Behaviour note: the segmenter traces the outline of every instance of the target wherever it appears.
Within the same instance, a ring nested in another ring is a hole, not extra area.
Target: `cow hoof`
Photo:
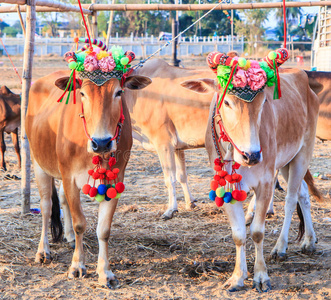
[[[68,244],[71,249],[75,249],[75,240],[70,241],[69,242],[67,238],[65,238],[63,239],[66,244]]]
[[[230,292],[237,292],[241,290],[243,290],[244,287],[240,286],[232,286],[228,288],[227,291]]]
[[[110,289],[115,289],[119,288],[120,284],[119,280],[115,277],[112,279],[110,279],[107,283],[107,287]]]
[[[274,214],[274,212],[269,212],[266,214],[266,218],[269,219],[273,218]]]
[[[271,289],[271,284],[270,280],[268,280],[262,283],[254,280],[253,282],[253,286],[252,288],[257,290],[259,293],[266,292],[270,291]]]
[[[313,244],[309,245],[303,244],[301,247],[301,249],[302,253],[308,255],[312,255],[316,250],[315,245]]]
[[[47,264],[51,263],[51,257],[50,253],[45,252],[43,253],[37,253],[35,259],[35,261],[36,263]]]
[[[186,205],[186,209],[189,210],[191,210],[195,208],[196,206],[197,208],[196,204],[195,204],[192,202],[191,201],[188,205],[187,207]]]
[[[272,260],[281,262],[286,260],[287,258],[287,257],[286,253],[282,253],[274,252],[276,253],[272,253],[270,259]]]
[[[244,287],[244,282],[243,284],[244,279],[243,278],[231,277],[223,284],[222,288],[225,289],[230,292],[234,292],[242,290]]]
[[[171,212],[167,212],[162,215],[162,218],[164,221],[172,219],[177,212],[178,214],[178,210],[175,210]]]
[[[85,266],[84,268],[82,267],[78,268],[70,267],[68,274],[68,278],[72,279],[75,278],[81,278],[86,276],[87,273],[86,270]]]

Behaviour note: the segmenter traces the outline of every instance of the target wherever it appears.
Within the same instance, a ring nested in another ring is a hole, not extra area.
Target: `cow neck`
[[[117,124],[116,131],[114,137],[110,140],[112,141],[116,139],[116,143],[118,144],[119,142],[123,124],[125,119],[123,112],[123,108],[122,99],[121,102],[121,113],[119,121]],[[82,120],[84,129],[84,131],[88,139],[92,141],[93,140],[90,136],[87,130],[86,123],[86,119],[85,119],[83,103],[82,103],[81,107],[82,109],[82,113],[80,114],[79,115]]]

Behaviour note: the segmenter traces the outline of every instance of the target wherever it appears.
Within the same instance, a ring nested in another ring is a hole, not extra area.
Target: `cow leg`
[[[252,223],[254,216],[255,207],[256,201],[256,196],[254,192],[252,199],[251,199],[249,204],[247,210],[245,218],[245,224],[248,225]]]
[[[263,244],[265,225],[266,211],[267,213],[268,206],[273,196],[274,187],[273,182],[271,177],[269,182],[261,183],[255,191],[256,193],[256,213],[254,217],[253,221],[251,225],[251,235],[255,245],[255,260],[254,271],[253,288],[255,288],[260,292],[268,292],[271,288],[270,280],[267,272],[267,268],[265,262],[263,254]]]
[[[59,195],[61,207],[63,212],[64,222],[64,238],[69,244],[73,249],[75,246],[75,235],[73,230],[72,223],[71,215],[67,200],[65,196],[65,195],[63,187],[63,183],[61,182],[59,191]]]
[[[317,241],[313,226],[311,215],[311,212],[310,207],[311,209],[310,199],[308,191],[308,187],[305,181],[302,181],[302,182],[299,194],[299,204],[303,215],[305,226],[305,235],[303,243],[301,245],[302,252],[308,254],[312,254],[316,249],[315,244]]]
[[[308,166],[306,155],[301,150],[297,155],[290,163],[290,164],[283,168],[281,171],[284,178],[288,184],[287,194],[285,198],[285,216],[281,233],[278,239],[276,244],[271,253],[271,256],[276,259],[284,260],[286,257],[286,252],[288,244],[288,235],[292,217],[299,199],[299,190],[301,185]]]
[[[176,197],[176,170],[174,150],[172,146],[168,145],[163,146],[159,146],[157,150],[160,161],[163,171],[165,183],[168,189],[169,200],[168,204],[168,208],[162,217],[165,220],[171,219],[176,212],[178,211],[178,207]]]
[[[244,286],[244,281],[247,277],[247,268],[245,252],[246,239],[246,235],[245,218],[243,207],[241,202],[237,202],[234,204],[224,204],[224,208],[229,220],[231,227],[233,240],[236,246],[236,261],[234,271],[231,277],[227,280],[223,286],[224,288],[228,288],[231,292],[239,290]]]
[[[49,221],[51,216],[52,210],[52,202],[51,198],[52,194],[52,178],[43,171],[38,164],[34,160],[34,170],[37,184],[41,200],[40,204],[42,216],[42,228],[41,237],[35,259],[35,262],[45,263],[49,263],[51,259],[50,254],[50,249],[49,245],[48,236]]]
[[[21,169],[21,159],[19,143],[18,136],[18,128],[16,128],[11,134],[12,140],[17,157],[18,161],[18,168]]]
[[[4,171],[8,170],[6,168],[5,158],[4,160],[4,154],[6,150],[6,147],[4,139],[4,132],[2,129],[0,132],[0,151],[1,157],[0,155],[1,160],[0,169],[3,169]]]
[[[99,244],[99,254],[98,259],[97,272],[99,276],[99,283],[108,287],[109,288],[116,288],[119,283],[115,276],[110,269],[109,263],[108,250],[108,242],[110,234],[110,230],[113,217],[115,210],[117,205],[118,199],[113,199],[109,201],[102,201],[99,206],[99,215],[97,229],[97,233]]]
[[[75,248],[73,256],[71,265],[68,272],[68,277],[71,278],[78,277],[82,277],[86,275],[86,271],[84,254],[83,247],[83,235],[86,229],[86,220],[82,210],[80,199],[80,194],[79,190],[72,179],[63,178],[63,188],[66,198],[68,202],[72,218],[73,229],[75,233]]]
[[[184,194],[185,201],[186,205],[186,209],[191,209],[195,207],[194,201],[195,201],[191,194],[188,186],[186,169],[185,162],[185,154],[184,150],[176,150],[175,153],[176,173],[176,177],[177,181],[181,184]]]

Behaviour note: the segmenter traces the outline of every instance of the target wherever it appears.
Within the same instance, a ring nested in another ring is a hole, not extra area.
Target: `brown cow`
[[[232,159],[242,165],[238,171],[243,177],[242,182],[242,188],[247,192],[252,189],[256,196],[256,214],[251,225],[251,235],[255,245],[255,261],[253,285],[258,291],[268,291],[271,285],[263,255],[263,246],[265,219],[269,203],[273,195],[275,170],[280,169],[288,184],[285,208],[285,220],[280,237],[273,251],[274,256],[284,253],[287,247],[286,232],[288,232],[292,214],[299,201],[306,223],[312,223],[305,219],[310,218],[310,204],[307,186],[303,180],[309,164],[313,151],[319,105],[318,98],[309,87],[307,75],[302,71],[293,69],[292,73],[280,74],[282,96],[280,100],[273,100],[273,88],[267,87],[257,95],[254,101],[247,103],[232,95],[226,95],[224,102],[220,109],[220,116],[228,135],[236,146],[242,153],[238,152],[232,145],[227,142],[218,143],[222,152],[223,159]],[[242,288],[247,277],[247,267],[245,253],[246,234],[245,217],[242,202],[238,201],[234,204],[224,203],[224,208],[228,216],[232,229],[232,234],[236,247],[236,262],[234,272],[225,284],[231,292]],[[216,91],[210,110],[209,125],[214,121],[214,108],[220,92],[214,80],[206,79],[186,81],[183,85],[195,91],[202,91],[209,88]],[[217,156],[210,126],[207,126],[206,139],[206,146],[211,163]],[[315,235],[312,228],[306,228],[306,235],[301,248],[308,248],[315,243]]]
[[[6,148],[4,137],[4,132],[11,133],[11,135],[15,151],[17,155],[19,169],[21,166],[21,160],[19,144],[18,137],[18,127],[20,126],[21,114],[21,102],[20,95],[17,95],[11,92],[6,86],[2,86],[0,90],[0,149],[1,153],[0,160],[0,169],[6,170],[6,165],[4,155]]]
[[[55,238],[59,239],[61,232],[61,223],[58,213],[59,206],[54,185],[54,178],[61,179],[63,184],[63,191],[67,200],[63,204],[65,220],[72,218],[72,224],[75,235],[75,249],[68,275],[70,278],[84,276],[86,272],[83,248],[83,234],[86,228],[86,222],[80,202],[80,190],[87,181],[88,171],[91,167],[93,154],[109,155],[114,152],[117,159],[116,165],[120,170],[118,177],[122,182],[132,143],[132,133],[130,117],[125,101],[121,100],[122,88],[118,79],[111,79],[99,87],[86,78],[81,85],[77,79],[76,85],[80,92],[76,92],[78,104],[60,104],[56,101],[62,93],[68,81],[69,72],[56,72],[36,81],[31,88],[26,121],[26,129],[32,153],[35,174],[41,199],[42,221],[42,234],[36,257],[37,262],[50,260],[50,251],[47,234],[49,219],[52,215],[52,228]],[[111,201],[102,201],[99,206],[99,216],[97,230],[97,234],[99,242],[99,253],[97,271],[100,283],[112,287],[117,285],[117,279],[109,268],[108,253],[108,242],[113,215],[115,211],[118,199],[111,199]],[[150,83],[150,79],[140,76],[132,76],[127,78],[123,88],[134,89],[142,88]],[[121,105],[125,119],[119,142],[110,140],[115,134],[121,113]],[[86,128],[92,140],[89,140],[84,132],[84,127],[79,117],[83,107],[85,112]],[[54,213],[57,208],[57,219]],[[108,164],[104,162],[104,166]]]
[[[168,189],[169,199],[168,209],[163,215],[163,219],[170,219],[178,208],[176,198],[176,179],[181,185],[184,192],[185,201],[187,210],[194,207],[194,199],[190,193],[187,181],[184,150],[186,149],[203,147],[205,142],[204,136],[209,113],[208,109],[213,95],[211,93],[209,99],[202,95],[192,93],[183,88],[180,84],[181,82],[189,79],[200,78],[201,75],[210,77],[213,76],[211,71],[207,70],[203,72],[194,70],[184,69],[174,67],[159,59],[154,59],[147,62],[136,74],[147,76],[153,79],[153,83],[145,89],[140,91],[129,91],[124,94],[129,110],[132,122],[133,132],[133,137],[139,141],[145,149],[157,151],[164,174],[165,183]]]

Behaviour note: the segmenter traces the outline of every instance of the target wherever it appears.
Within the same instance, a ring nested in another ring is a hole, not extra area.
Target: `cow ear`
[[[71,77],[64,77],[57,79],[55,82],[55,84],[59,89],[64,90],[66,89],[68,82],[70,78]],[[82,81],[76,78],[76,89],[80,89],[81,87],[81,85]]]
[[[205,79],[189,80],[182,82],[181,85],[185,88],[193,91],[199,93],[209,93],[213,92],[218,91],[218,88],[216,84],[215,80],[206,78]]]
[[[14,94],[10,91],[10,89],[5,86],[1,86],[1,93],[4,95]]]
[[[133,75],[135,76],[131,76],[127,77],[124,83],[124,87],[126,87],[129,89],[133,90],[137,90],[142,89],[146,87],[150,84],[152,83],[152,81],[149,77],[138,75]]]

